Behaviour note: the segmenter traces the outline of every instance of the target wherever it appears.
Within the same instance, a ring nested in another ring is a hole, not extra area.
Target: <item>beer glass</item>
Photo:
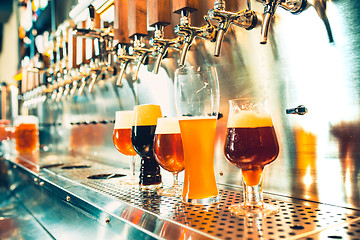
[[[15,148],[18,153],[32,153],[39,150],[39,127],[38,129],[39,122],[38,117],[30,115],[21,115],[16,118],[14,122],[15,132],[14,131],[15,143]]]
[[[136,152],[133,147],[131,140],[131,129],[133,124],[134,118],[134,111],[117,111],[116,114],[114,129],[113,134],[113,142],[116,149],[121,153],[125,155],[129,156],[130,167],[131,177],[130,181],[126,181],[126,183],[131,184],[136,184],[135,173],[135,160]]]
[[[217,73],[215,67],[199,66],[178,68],[175,73],[175,103],[180,127],[183,146],[185,167],[184,184],[182,196],[182,202],[190,204],[206,205],[220,201],[214,173],[214,149],[216,125],[220,99]]]
[[[277,158],[279,151],[279,147],[271,116],[268,109],[268,100],[259,98],[242,98],[229,101],[230,107],[227,128],[227,132],[224,150],[225,155],[229,162],[233,164],[242,170],[243,182],[243,189],[244,203],[233,205],[229,207],[230,211],[237,215],[245,215],[249,213],[262,214],[268,215],[278,211],[278,207],[264,203],[262,191],[262,175],[264,167],[272,162]]]
[[[146,190],[154,190],[160,188],[162,185],[160,170],[159,165],[155,159],[153,151],[153,141],[158,118],[162,117],[161,109],[159,105],[145,104],[147,105],[138,105],[134,107],[134,121],[132,127],[131,136],[132,144],[136,152],[140,155],[141,159],[140,176],[140,181],[139,181],[141,189]]]
[[[182,143],[180,130],[179,123],[177,118],[159,118],[157,122],[157,126],[156,128],[153,147],[155,156],[155,158],[161,167],[166,170],[173,174],[173,184],[171,188],[166,189],[162,189],[158,191],[158,195],[165,196],[177,196],[181,194],[181,189],[178,183],[178,174],[184,170],[184,161]]]

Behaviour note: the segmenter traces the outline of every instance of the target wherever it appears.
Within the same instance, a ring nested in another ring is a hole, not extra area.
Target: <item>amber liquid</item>
[[[36,125],[34,124],[28,124],[22,123],[16,127],[15,130],[15,142],[16,150],[20,153],[30,153],[38,149],[39,143],[39,133]]]
[[[182,142],[180,133],[175,134],[155,134],[153,149],[154,148],[155,157],[160,166],[166,170],[170,172],[178,173],[184,170],[184,160]]]
[[[279,148],[274,128],[273,126],[269,127],[241,128],[228,128],[224,151],[225,155],[229,162],[242,169],[244,180],[249,186],[258,185],[264,166],[274,161],[278,155],[279,151]]]
[[[188,119],[180,119],[179,123],[181,131],[185,163],[185,172],[183,194],[183,198],[188,199],[201,199],[213,197],[218,195],[218,191],[215,179],[214,170],[214,148],[216,125],[216,118],[190,118]]]
[[[160,168],[159,165],[155,159],[153,151],[153,140],[155,133],[156,125],[152,125],[148,126],[132,126],[131,137],[132,144],[136,152],[142,157],[141,161],[140,176],[140,185],[147,185],[160,184],[161,182]]]
[[[131,129],[129,128],[127,129],[114,129],[113,136],[113,142],[116,149],[123,154],[129,156],[134,156],[137,154],[133,147],[131,140]]]

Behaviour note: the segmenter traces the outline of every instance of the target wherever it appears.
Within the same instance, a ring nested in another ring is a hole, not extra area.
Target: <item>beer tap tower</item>
[[[154,37],[150,39],[150,45],[154,47],[156,51],[157,56],[154,68],[154,73],[157,74],[162,60],[167,53],[169,48],[171,48],[180,51],[179,47],[184,39],[180,36],[173,39],[164,39],[164,28],[171,23],[170,8],[170,2],[166,0],[148,0],[148,18],[150,27],[155,27]]]
[[[250,9],[250,4],[248,4],[248,9],[237,12],[236,13],[227,11],[225,9],[225,0],[214,0],[214,9],[210,9],[208,12],[208,16],[210,19],[218,22],[218,31],[216,39],[215,49],[214,52],[214,56],[219,57],[220,53],[221,46],[225,35],[229,28],[231,24],[241,27],[245,28],[247,30],[251,30],[256,26],[257,22],[257,17],[255,12]]]
[[[114,11],[115,9],[114,18],[114,43],[116,43],[116,50],[117,54],[116,55],[117,59],[120,63],[120,72],[116,82],[116,86],[121,86],[123,77],[127,67],[130,62],[136,60],[135,56],[131,56],[129,53],[130,42],[130,38],[128,36],[128,0],[114,0]]]
[[[181,14],[180,23],[179,25],[175,26],[175,33],[180,36],[184,37],[180,60],[179,64],[181,67],[185,65],[185,61],[186,55],[195,38],[196,37],[214,42],[216,39],[217,31],[216,27],[212,25],[207,16],[204,16],[204,20],[205,20],[207,24],[201,27],[191,26],[190,19],[190,13],[196,11],[198,8],[198,0],[189,1],[187,0],[173,0],[173,12],[176,13]]]
[[[141,64],[144,64],[148,56],[154,52],[154,48],[145,48],[145,44],[144,39],[148,34],[147,29],[147,0],[134,0],[132,1],[128,1],[128,13],[129,19],[132,19],[134,21],[128,21],[128,25],[129,37],[133,39],[133,45],[132,52],[135,57],[136,55],[136,67],[133,78],[135,82],[138,80],[138,75],[140,68]]]

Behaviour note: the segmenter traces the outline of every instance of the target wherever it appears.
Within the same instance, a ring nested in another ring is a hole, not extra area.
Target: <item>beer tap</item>
[[[100,23],[100,19],[95,18],[98,16],[95,12],[95,8],[91,5],[89,5],[90,28],[74,29],[73,34],[78,37],[87,38],[97,40],[98,46],[94,47],[99,49],[99,54],[98,59],[92,59],[89,75],[90,79],[89,88],[89,92],[92,92],[97,76],[108,68],[109,56],[113,51],[112,44],[114,34],[111,28],[101,29],[99,28]],[[83,76],[79,91],[80,95],[83,92],[86,82]]]
[[[179,47],[182,43],[183,40],[181,36],[173,39],[164,39],[164,27],[170,24],[171,20],[170,13],[170,2],[166,0],[148,0],[148,14],[149,24],[151,27],[155,27],[154,37],[150,39],[150,45],[155,48],[157,55],[154,68],[154,73],[157,74],[162,60],[166,54],[169,48],[176,49],[174,50],[180,51]]]
[[[138,75],[141,65],[144,64],[148,56],[154,52],[154,48],[146,48],[144,38],[148,35],[147,28],[147,4],[146,0],[134,0],[128,2],[129,19],[134,19],[134,21],[129,21],[128,24],[129,37],[133,39],[133,48],[130,48],[130,54],[136,56],[136,66],[133,78],[134,82],[138,80]]]
[[[126,71],[128,65],[131,61],[135,61],[136,57],[130,55],[129,50],[130,43],[130,39],[128,36],[128,0],[114,0],[114,27],[113,25],[114,31],[114,43],[117,42],[115,49],[116,51],[116,58],[120,65],[120,72],[116,82],[116,86],[121,86],[123,77]]]
[[[197,10],[197,4],[198,6],[197,0],[191,2],[184,0],[179,1],[173,1],[173,12],[181,14],[180,23],[179,25],[175,26],[175,34],[184,37],[180,60],[179,65],[184,67],[186,55],[195,38],[196,37],[214,42],[216,40],[217,30],[211,23],[208,18],[208,16],[204,16],[204,20],[205,20],[207,24],[201,27],[191,26],[189,14]]]
[[[302,12],[306,8],[307,4],[307,0],[255,0],[262,3],[263,3],[264,7],[263,22],[261,33],[261,37],[260,44],[266,44],[267,42],[268,34],[271,22],[272,19],[278,6],[294,14],[298,14]]]
[[[257,22],[257,17],[255,11],[250,10],[250,6],[248,3],[248,9],[237,12],[236,13],[227,11],[225,9],[225,0],[214,0],[214,9],[210,9],[208,12],[208,17],[212,20],[216,21],[219,23],[218,27],[218,31],[215,45],[214,56],[219,57],[220,53],[221,46],[225,35],[229,28],[231,24],[241,27],[245,28],[247,30],[251,30],[256,26]]]

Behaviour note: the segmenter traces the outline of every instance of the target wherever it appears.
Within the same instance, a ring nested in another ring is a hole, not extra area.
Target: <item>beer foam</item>
[[[158,118],[157,125],[156,129],[155,134],[169,134],[180,133],[180,128],[179,123],[177,118]]]
[[[134,111],[117,111],[116,113],[116,117],[114,129],[127,129],[132,127],[134,120]]]
[[[139,126],[147,126],[156,125],[157,123],[157,119],[161,117],[162,117],[161,109],[159,105],[147,104],[143,105],[138,105],[134,107],[134,114],[135,114],[134,118],[134,122],[133,127],[134,125]]]
[[[264,114],[260,114],[250,111],[243,111],[236,113],[231,116],[229,116],[227,127],[234,127],[240,128],[248,127],[246,128],[265,127],[272,127],[273,125],[272,120],[270,114],[266,113]]]

